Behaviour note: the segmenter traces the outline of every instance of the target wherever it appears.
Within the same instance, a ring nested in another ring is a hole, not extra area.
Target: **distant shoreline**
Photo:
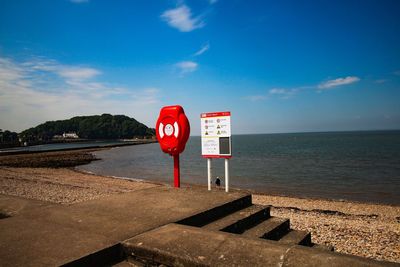
[[[0,157],[3,156],[13,155],[28,154],[46,153],[51,152],[71,151],[88,150],[97,150],[118,147],[137,145],[155,143],[158,141],[149,139],[150,140],[127,141],[121,141],[121,143],[118,143],[106,145],[96,145],[96,142],[99,142],[99,140],[88,140],[85,142],[89,143],[93,142],[92,146],[79,147],[75,147],[55,149],[32,150],[14,150],[12,149],[25,148],[23,147],[17,147],[0,150]],[[47,145],[57,145],[61,143],[53,143],[51,144],[44,144]],[[73,143],[78,143],[80,142],[70,142]],[[33,145],[29,147],[34,147]],[[80,143],[84,143],[83,141]],[[105,140],[100,140],[103,141]]]
[[[138,145],[154,143],[156,142],[153,140],[146,141],[142,141],[126,143],[106,145],[107,146],[95,146],[80,148],[57,149],[49,150],[27,151],[17,151],[0,153],[0,167],[14,167],[18,168],[22,167],[37,168],[69,168],[90,163],[91,161],[98,160],[92,152],[116,147]]]

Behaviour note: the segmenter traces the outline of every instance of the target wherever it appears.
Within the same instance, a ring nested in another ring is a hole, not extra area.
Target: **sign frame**
[[[218,142],[220,142],[220,138],[229,138],[229,154],[220,154],[222,153],[214,154],[203,154],[203,151],[204,139],[207,138],[203,133],[204,129],[202,127],[201,132],[201,137],[202,153],[202,157],[205,158],[223,158],[228,159],[232,158],[232,147],[231,126],[231,112],[229,111],[224,111],[222,112],[213,112],[201,113],[200,117],[202,121],[203,120],[207,118],[229,117],[227,123],[221,127],[225,126],[229,129],[226,129],[226,134],[222,134],[219,136],[213,136],[209,138],[217,138],[218,138]]]
[[[231,111],[225,111],[223,112],[215,112],[201,113],[200,117],[201,121],[201,143],[202,157],[207,159],[208,192],[211,190],[212,170],[211,162],[213,158],[224,158],[225,164],[225,192],[229,192],[229,161],[232,156],[232,145],[231,122]],[[210,154],[203,154],[203,152],[207,150],[210,151],[214,150],[214,153],[217,149],[218,146],[218,153]],[[225,154],[221,153],[221,150],[227,149],[227,144],[229,149],[229,154]],[[229,143],[222,143],[221,142],[221,138],[228,138]],[[206,147],[204,139],[211,139],[208,143],[211,147]],[[214,120],[212,119],[209,123],[206,119],[208,118],[222,118]]]

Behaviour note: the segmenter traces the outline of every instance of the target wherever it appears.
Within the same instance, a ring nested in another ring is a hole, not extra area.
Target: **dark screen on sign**
[[[219,140],[219,147],[220,149],[219,154],[224,155],[222,154],[229,155],[231,154],[230,147],[230,137],[220,137]]]

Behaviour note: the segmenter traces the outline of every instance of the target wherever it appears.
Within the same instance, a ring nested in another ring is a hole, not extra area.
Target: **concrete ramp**
[[[0,205],[2,209],[10,211],[11,216],[0,220],[0,266],[57,266],[69,263],[75,263],[82,266],[95,265],[107,265],[119,259],[119,245],[122,241],[142,233],[179,220],[204,212],[218,206],[222,206],[235,201],[246,203],[251,203],[251,196],[246,193],[236,191],[228,194],[220,191],[214,191],[210,192],[203,188],[194,186],[178,189],[162,186],[158,186],[128,193],[117,194],[95,200],[69,205],[60,205],[8,196],[0,195]],[[97,264],[85,264],[89,262]]]
[[[389,266],[394,264],[381,262],[335,253],[325,247],[314,246],[311,241],[311,236],[309,232],[290,229],[290,220],[271,216],[269,206],[252,205],[251,195],[245,195],[182,219],[141,234],[124,241],[120,244],[69,263],[67,266],[102,266],[115,262],[117,266],[127,266],[131,264],[135,266]]]

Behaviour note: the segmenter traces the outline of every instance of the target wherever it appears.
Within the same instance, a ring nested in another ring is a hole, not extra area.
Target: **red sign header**
[[[231,112],[227,111],[228,112],[217,112],[207,113],[203,113],[201,114],[201,118],[215,117],[224,116],[231,116]]]

